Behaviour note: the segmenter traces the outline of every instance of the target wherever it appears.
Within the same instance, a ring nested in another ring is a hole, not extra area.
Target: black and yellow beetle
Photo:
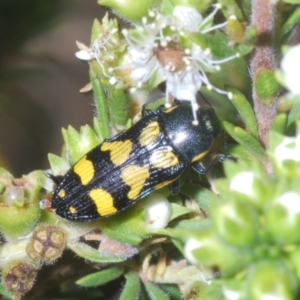
[[[170,184],[172,194],[177,194],[179,188],[178,179],[185,169],[190,165],[197,171],[201,173],[206,172],[200,161],[211,149],[221,134],[221,130],[219,122],[212,107],[200,107],[197,112],[198,124],[193,124],[193,115],[191,105],[187,104],[180,104],[167,109],[160,107],[156,111],[144,110],[142,118],[136,124],[126,131],[106,140],[82,157],[66,174],[58,183],[52,199],[51,208],[60,216],[67,219],[79,221],[91,221],[110,216],[122,211],[131,206],[138,200],[146,196],[153,191]]]

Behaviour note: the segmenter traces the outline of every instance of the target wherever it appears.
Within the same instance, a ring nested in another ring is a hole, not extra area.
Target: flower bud
[[[295,295],[297,288],[297,283],[296,279],[294,275],[291,271],[282,261],[278,260],[270,260],[266,261],[261,261],[251,266],[246,283],[247,287],[247,295],[250,299],[254,300],[269,299],[281,299],[290,300],[295,299]]]
[[[42,184],[40,184],[40,178],[45,176],[42,171],[35,171],[19,179],[15,179],[5,180],[4,178],[0,178],[0,182],[3,182],[5,186],[5,190],[0,196],[0,231],[4,234],[7,239],[13,239],[28,234],[33,229],[41,214],[39,206],[39,202],[40,192],[42,188]]]
[[[216,229],[217,233],[223,241],[229,244],[240,247],[248,247],[252,245],[255,241],[257,237],[256,234],[257,230],[258,218],[256,211],[249,205],[238,200],[232,200],[230,201],[221,201],[214,202],[211,211],[211,216],[214,227]]]
[[[22,260],[15,260],[17,261],[12,261],[5,266],[2,271],[2,280],[6,289],[12,293],[15,297],[15,299],[19,299],[27,292],[31,289],[35,280],[37,273],[37,266],[30,262],[25,260],[21,261]]]
[[[148,201],[147,201],[145,206],[146,218],[146,225],[149,230],[161,229],[166,227],[171,217],[172,212],[171,210],[171,206],[168,200],[162,195],[158,193],[153,193],[148,197]]]
[[[57,259],[61,256],[66,244],[66,235],[64,231],[59,228],[55,226],[42,225],[37,227],[33,233],[30,240],[29,244],[27,246],[26,251],[29,257],[30,257],[34,260],[38,260],[47,263],[49,263]]]
[[[298,243],[300,240],[299,232],[300,224],[300,195],[294,191],[290,191],[283,194],[269,205],[266,209],[265,215],[266,221],[267,226],[274,239],[281,244],[294,243]]]
[[[197,237],[189,238],[185,244],[184,249],[184,254],[187,259],[192,263],[196,265],[200,264],[208,267],[221,273],[222,276],[230,276],[230,274],[234,274],[243,268],[246,264],[249,258],[247,253],[241,253],[241,251],[235,251],[232,247],[228,247],[219,241],[212,231],[206,230],[199,233],[197,233]]]

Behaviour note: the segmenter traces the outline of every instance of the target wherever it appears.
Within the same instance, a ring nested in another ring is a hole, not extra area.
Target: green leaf
[[[15,299],[14,298],[13,294],[6,290],[2,283],[0,285],[0,294],[7,298],[11,299]]]
[[[160,11],[162,14],[167,16],[168,15],[172,15],[174,7],[174,6],[171,2],[173,1],[166,0],[162,0],[161,4]]]
[[[183,186],[180,191],[184,194],[195,200],[203,210],[209,210],[210,203],[211,199],[217,197],[217,195],[205,188],[201,188],[200,186],[190,185],[187,184]]]
[[[296,121],[300,119],[300,104],[295,104],[292,108],[290,112],[289,113],[287,123],[287,132],[288,132],[292,131],[290,130],[296,127],[295,126]]]
[[[172,284],[160,284],[161,289],[167,293],[170,297],[173,300],[180,300],[182,299],[182,295],[178,287]]]
[[[70,249],[79,256],[87,260],[92,262],[105,263],[113,263],[122,262],[126,260],[126,258],[125,257],[117,256],[110,256],[101,254],[99,251],[91,247],[84,243],[80,242],[74,244],[69,243],[68,248]]]
[[[103,285],[119,277],[123,274],[123,268],[117,267],[112,267],[112,268],[87,275],[76,281],[76,284],[86,287],[94,287],[98,286]]]
[[[128,97],[124,90],[112,88],[110,84],[109,94],[107,94],[107,97],[109,101],[109,114],[110,120],[115,129],[120,131],[120,129],[124,129],[128,119],[129,106],[128,103]]]
[[[280,32],[281,36],[282,36],[292,29],[294,26],[294,25],[298,23],[300,18],[300,7],[299,7],[294,10],[294,11],[285,22],[281,28]],[[300,1],[298,1],[299,2],[300,4]]]
[[[254,83],[255,89],[257,94],[264,104],[267,105],[271,104],[274,100],[275,96],[277,93],[280,87],[278,82],[273,71],[267,69],[263,69],[258,72],[258,73],[255,78]]]
[[[97,118],[99,123],[99,127],[101,131],[102,137],[106,138],[110,137],[109,122],[108,117],[108,109],[106,101],[106,97],[103,89],[100,83],[99,79],[94,71],[90,70],[89,74],[91,82],[93,87],[94,97],[97,115]]]
[[[223,126],[227,133],[234,139],[243,146],[253,155],[259,158],[261,161],[266,159],[266,155],[264,150],[258,141],[248,133],[246,131],[239,127],[237,127],[228,122],[224,121],[223,122]]]
[[[156,285],[148,281],[144,283],[145,288],[151,300],[168,300],[170,299],[167,294]]]
[[[211,227],[211,223],[209,219],[190,219],[188,220],[183,220],[177,223],[174,227],[174,228],[179,229],[184,229],[194,231],[198,231],[205,230]],[[168,230],[167,228],[166,230]]]
[[[272,125],[272,130],[277,132],[280,133],[284,134],[286,129],[287,122],[287,118],[288,118],[286,113],[281,113],[276,116],[274,121]]]
[[[172,211],[171,220],[175,219],[176,218],[185,214],[192,212],[192,210],[184,206],[176,204],[177,203],[171,203]]]
[[[219,0],[218,3],[220,3],[222,6],[222,11],[227,19],[231,17],[233,15],[237,17],[237,19],[242,20],[243,20],[243,16],[241,11],[240,9],[241,5],[240,7],[237,2],[233,0]]]
[[[52,170],[54,175],[56,175],[60,174],[60,171],[63,170],[68,170],[70,167],[70,165],[62,158],[54,154],[50,153],[48,155],[48,159]]]
[[[141,243],[143,239],[149,237],[149,233],[147,231],[145,227],[145,215],[143,205],[147,199],[147,197],[137,204],[129,209],[123,212],[109,218],[104,219],[99,222],[99,229],[109,236],[112,239],[125,243],[133,245],[137,245]]]
[[[124,288],[120,296],[119,300],[129,300],[127,299],[134,300],[138,300],[141,290],[141,286],[139,277],[136,273],[130,272],[125,275],[126,281]]]
[[[91,40],[91,44],[93,44],[93,42],[101,36],[102,36],[103,30],[102,31],[102,26],[98,19],[95,19],[93,22],[92,29]]]
[[[248,130],[251,134],[253,136],[257,138],[258,137],[257,124],[254,112],[250,104],[244,95],[238,91],[232,88],[229,88],[228,91],[230,91],[233,95],[233,97],[232,102],[238,111]]]
[[[294,4],[300,4],[300,0],[284,0],[284,2]]]

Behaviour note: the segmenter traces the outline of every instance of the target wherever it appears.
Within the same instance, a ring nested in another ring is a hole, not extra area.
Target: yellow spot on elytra
[[[72,214],[75,214],[77,211],[75,207],[71,206],[70,205],[69,210]]]
[[[173,106],[169,108],[165,110],[164,109],[164,113],[169,113],[176,109],[177,108],[179,107],[177,106]]]
[[[206,151],[201,153],[195,156],[192,160],[192,162],[195,162],[201,160],[205,155],[206,157],[206,154],[210,151],[208,150]]]
[[[93,164],[89,159],[88,161],[86,156],[85,156],[79,160],[74,166],[73,169],[74,171],[80,178],[82,185],[86,185],[93,179],[95,172],[95,170]]]
[[[160,130],[158,122],[154,121],[147,125],[143,130],[139,138],[139,142],[141,145],[142,146],[146,146],[150,144],[156,140],[160,133]]]
[[[60,198],[64,198],[66,194],[65,190],[63,189],[61,189],[58,194],[58,195]]]
[[[104,142],[101,147],[101,151],[110,151],[110,158],[113,163],[117,166],[120,166],[128,159],[133,146],[132,142],[130,140],[126,140],[124,141]]]
[[[163,168],[172,167],[178,164],[179,162],[178,158],[177,157],[172,151],[166,150],[158,150],[160,151],[156,151],[151,155],[150,159],[150,163],[153,167],[158,168]]]
[[[129,199],[134,200],[137,198],[141,191],[144,185],[146,180],[150,177],[149,167],[143,167],[135,165],[132,165],[122,170],[121,177],[124,182],[130,187],[130,190],[127,196],[128,196]]]
[[[100,216],[106,216],[111,215],[117,212],[117,208],[114,207],[113,198],[111,194],[104,190],[99,188],[95,189],[92,189],[89,193],[89,195],[94,202],[97,208],[97,212],[98,212]]]

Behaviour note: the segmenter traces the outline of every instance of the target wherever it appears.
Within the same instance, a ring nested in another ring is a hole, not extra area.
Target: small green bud
[[[0,181],[5,185],[5,190],[0,197],[0,231],[4,234],[7,239],[13,239],[28,234],[33,229],[41,214],[39,204],[39,199],[43,180],[40,179],[46,175],[41,171],[35,171],[19,179],[7,180],[0,177]]]
[[[226,29],[226,31],[229,36],[234,42],[238,43],[242,43],[244,42],[245,28],[236,18],[237,17],[231,17],[230,19],[229,17],[228,23]]]
[[[224,243],[220,242],[213,232],[209,230],[206,230],[199,233],[194,237],[187,240],[184,247],[184,254],[187,259],[192,263],[196,265],[201,264],[208,267],[221,273],[222,276],[229,276],[236,273],[244,267],[249,259],[249,257],[246,252],[243,254],[241,250],[236,251],[233,247],[227,247]]]
[[[269,205],[266,209],[265,213],[266,223],[267,226],[274,239],[280,244],[297,243],[300,241],[299,231],[300,225],[300,195],[294,191],[290,191],[283,194]]]
[[[249,298],[253,300],[270,299],[279,299],[290,300],[295,299],[295,295],[298,285],[296,279],[294,275],[291,271],[282,261],[278,260],[269,260],[267,261],[261,261],[255,264],[250,267],[250,271],[246,280],[247,290],[247,294]]]
[[[258,221],[258,216],[255,210],[249,205],[238,200],[224,201],[219,201],[214,202],[211,210],[211,216],[214,227],[221,238],[225,242],[232,245],[240,247],[248,247],[254,244],[256,240],[257,236],[256,236]]]

